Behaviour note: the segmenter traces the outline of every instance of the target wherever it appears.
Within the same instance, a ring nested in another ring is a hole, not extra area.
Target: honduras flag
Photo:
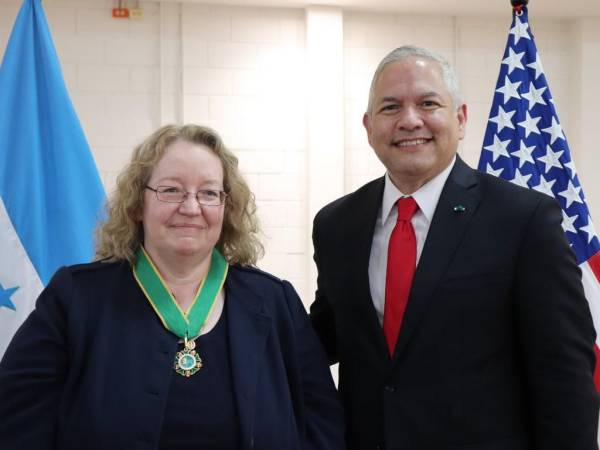
[[[56,269],[63,265],[89,261],[93,256],[93,231],[101,210],[105,195],[92,155],[66,89],[57,56],[40,0],[24,0],[8,43],[0,70],[0,357],[3,354],[13,334],[33,308],[35,300]]]

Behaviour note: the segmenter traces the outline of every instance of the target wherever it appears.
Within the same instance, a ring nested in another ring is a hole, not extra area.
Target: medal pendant
[[[189,342],[186,337],[184,344],[184,349],[177,352],[175,356],[174,367],[175,371],[182,376],[189,377],[198,372],[203,366],[202,360],[195,349],[195,342],[190,340]]]

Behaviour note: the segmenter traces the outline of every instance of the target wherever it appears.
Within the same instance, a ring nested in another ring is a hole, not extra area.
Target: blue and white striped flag
[[[0,357],[3,353],[13,334],[32,309],[36,298],[56,269],[62,265],[88,261],[93,257],[93,240],[92,233],[101,210],[105,195],[92,155],[66,89],[57,56],[40,0],[24,0],[8,43],[0,71]]]
[[[543,68],[528,21],[527,7],[517,8],[513,13],[513,19],[496,87],[478,168],[483,171],[508,180],[518,185],[534,189],[556,198],[564,211],[562,225],[582,271],[584,289],[592,314],[596,330],[600,340],[600,242],[596,233],[565,135],[561,127]],[[600,387],[600,374],[598,358],[594,379],[598,390]],[[597,339],[595,355],[599,356]]]

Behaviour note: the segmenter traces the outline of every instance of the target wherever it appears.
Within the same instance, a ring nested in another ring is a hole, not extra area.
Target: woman
[[[323,352],[312,330],[300,300],[291,285],[253,267],[261,253],[253,197],[237,169],[237,160],[212,130],[194,125],[162,127],[135,149],[131,161],[119,177],[108,208],[108,218],[98,230],[97,262],[59,269],[39,298],[35,310],[16,334],[0,365],[0,449],[25,449],[342,449],[343,441],[342,413]]]

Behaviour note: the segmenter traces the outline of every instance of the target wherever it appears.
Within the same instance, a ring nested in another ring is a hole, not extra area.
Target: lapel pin
[[[466,207],[460,204],[453,207],[453,211],[457,213],[462,213],[466,211]]]

